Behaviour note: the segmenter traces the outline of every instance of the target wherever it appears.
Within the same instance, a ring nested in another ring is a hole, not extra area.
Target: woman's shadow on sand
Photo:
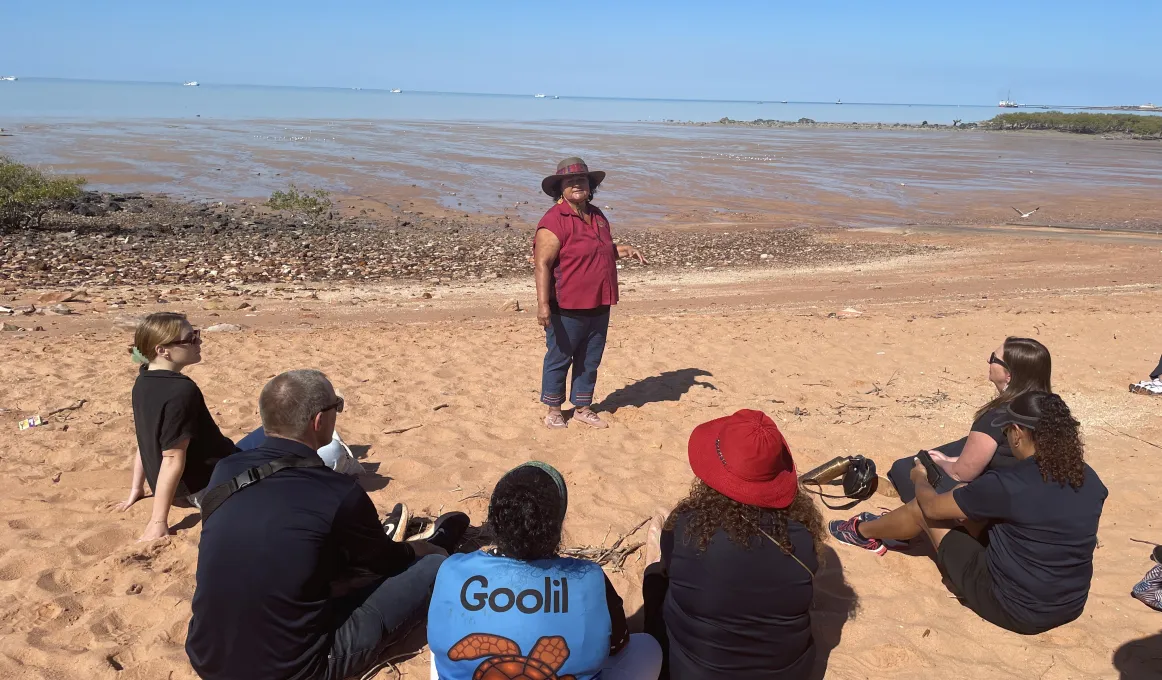
[[[649,403],[672,401],[678,401],[695,385],[717,391],[717,387],[709,382],[700,382],[696,379],[703,376],[712,376],[711,372],[696,368],[686,368],[666,372],[640,380],[611,393],[599,404],[595,405],[594,410],[615,413],[619,408],[628,407],[640,408]]]

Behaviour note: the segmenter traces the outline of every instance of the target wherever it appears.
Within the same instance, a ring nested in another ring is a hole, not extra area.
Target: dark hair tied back
[[[1032,435],[1036,450],[1035,459],[1044,480],[1057,482],[1062,485],[1068,484],[1074,488],[1080,488],[1084,480],[1084,447],[1080,432],[1080,422],[1074,418],[1068,406],[1058,394],[1037,391],[1024,394],[1013,402],[1011,407],[1015,413],[1040,419]]]
[[[488,522],[495,535],[496,549],[504,556],[526,561],[556,557],[560,546],[562,533],[561,498],[554,481],[546,472],[532,467],[524,467],[511,471],[500,480],[494,490],[488,512]]]

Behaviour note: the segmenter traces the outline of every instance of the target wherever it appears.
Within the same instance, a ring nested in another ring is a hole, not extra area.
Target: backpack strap
[[[325,463],[318,457],[286,456],[246,470],[226,482],[212,488],[202,497],[200,508],[203,523],[231,496],[244,488],[284,469],[293,468],[325,467]]]

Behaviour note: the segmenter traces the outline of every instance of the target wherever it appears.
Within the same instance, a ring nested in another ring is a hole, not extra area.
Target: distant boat
[[[0,77],[0,81],[16,81],[19,79],[15,76],[2,76],[4,77]]]
[[[199,83],[196,81],[191,81],[183,83],[183,86],[194,87],[198,87]]]
[[[842,102],[841,100],[837,100],[836,103],[838,105],[842,104]]]
[[[1018,108],[1019,106],[1016,102],[1011,99],[1011,92],[1005,97],[1007,98],[1001,100],[998,105],[1001,108]]]
[[[1161,107],[1156,106],[1151,103],[1147,103],[1137,107],[1141,110],[1156,110]]]
[[[539,93],[534,95],[535,98],[546,98],[546,95],[542,93]]]
[[[789,102],[786,100],[781,100],[782,105],[783,104],[787,104]]]
[[[390,93],[400,93],[403,91],[402,90],[398,88],[394,88],[390,90]]]
[[[551,98],[556,99],[560,99],[560,97],[556,95],[555,95]]]

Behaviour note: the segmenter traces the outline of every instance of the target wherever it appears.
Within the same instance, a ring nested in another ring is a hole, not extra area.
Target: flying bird
[[[1023,212],[1015,207],[1012,208],[1023,218],[1028,218],[1040,209],[1039,206],[1031,211],[1027,212]]]

